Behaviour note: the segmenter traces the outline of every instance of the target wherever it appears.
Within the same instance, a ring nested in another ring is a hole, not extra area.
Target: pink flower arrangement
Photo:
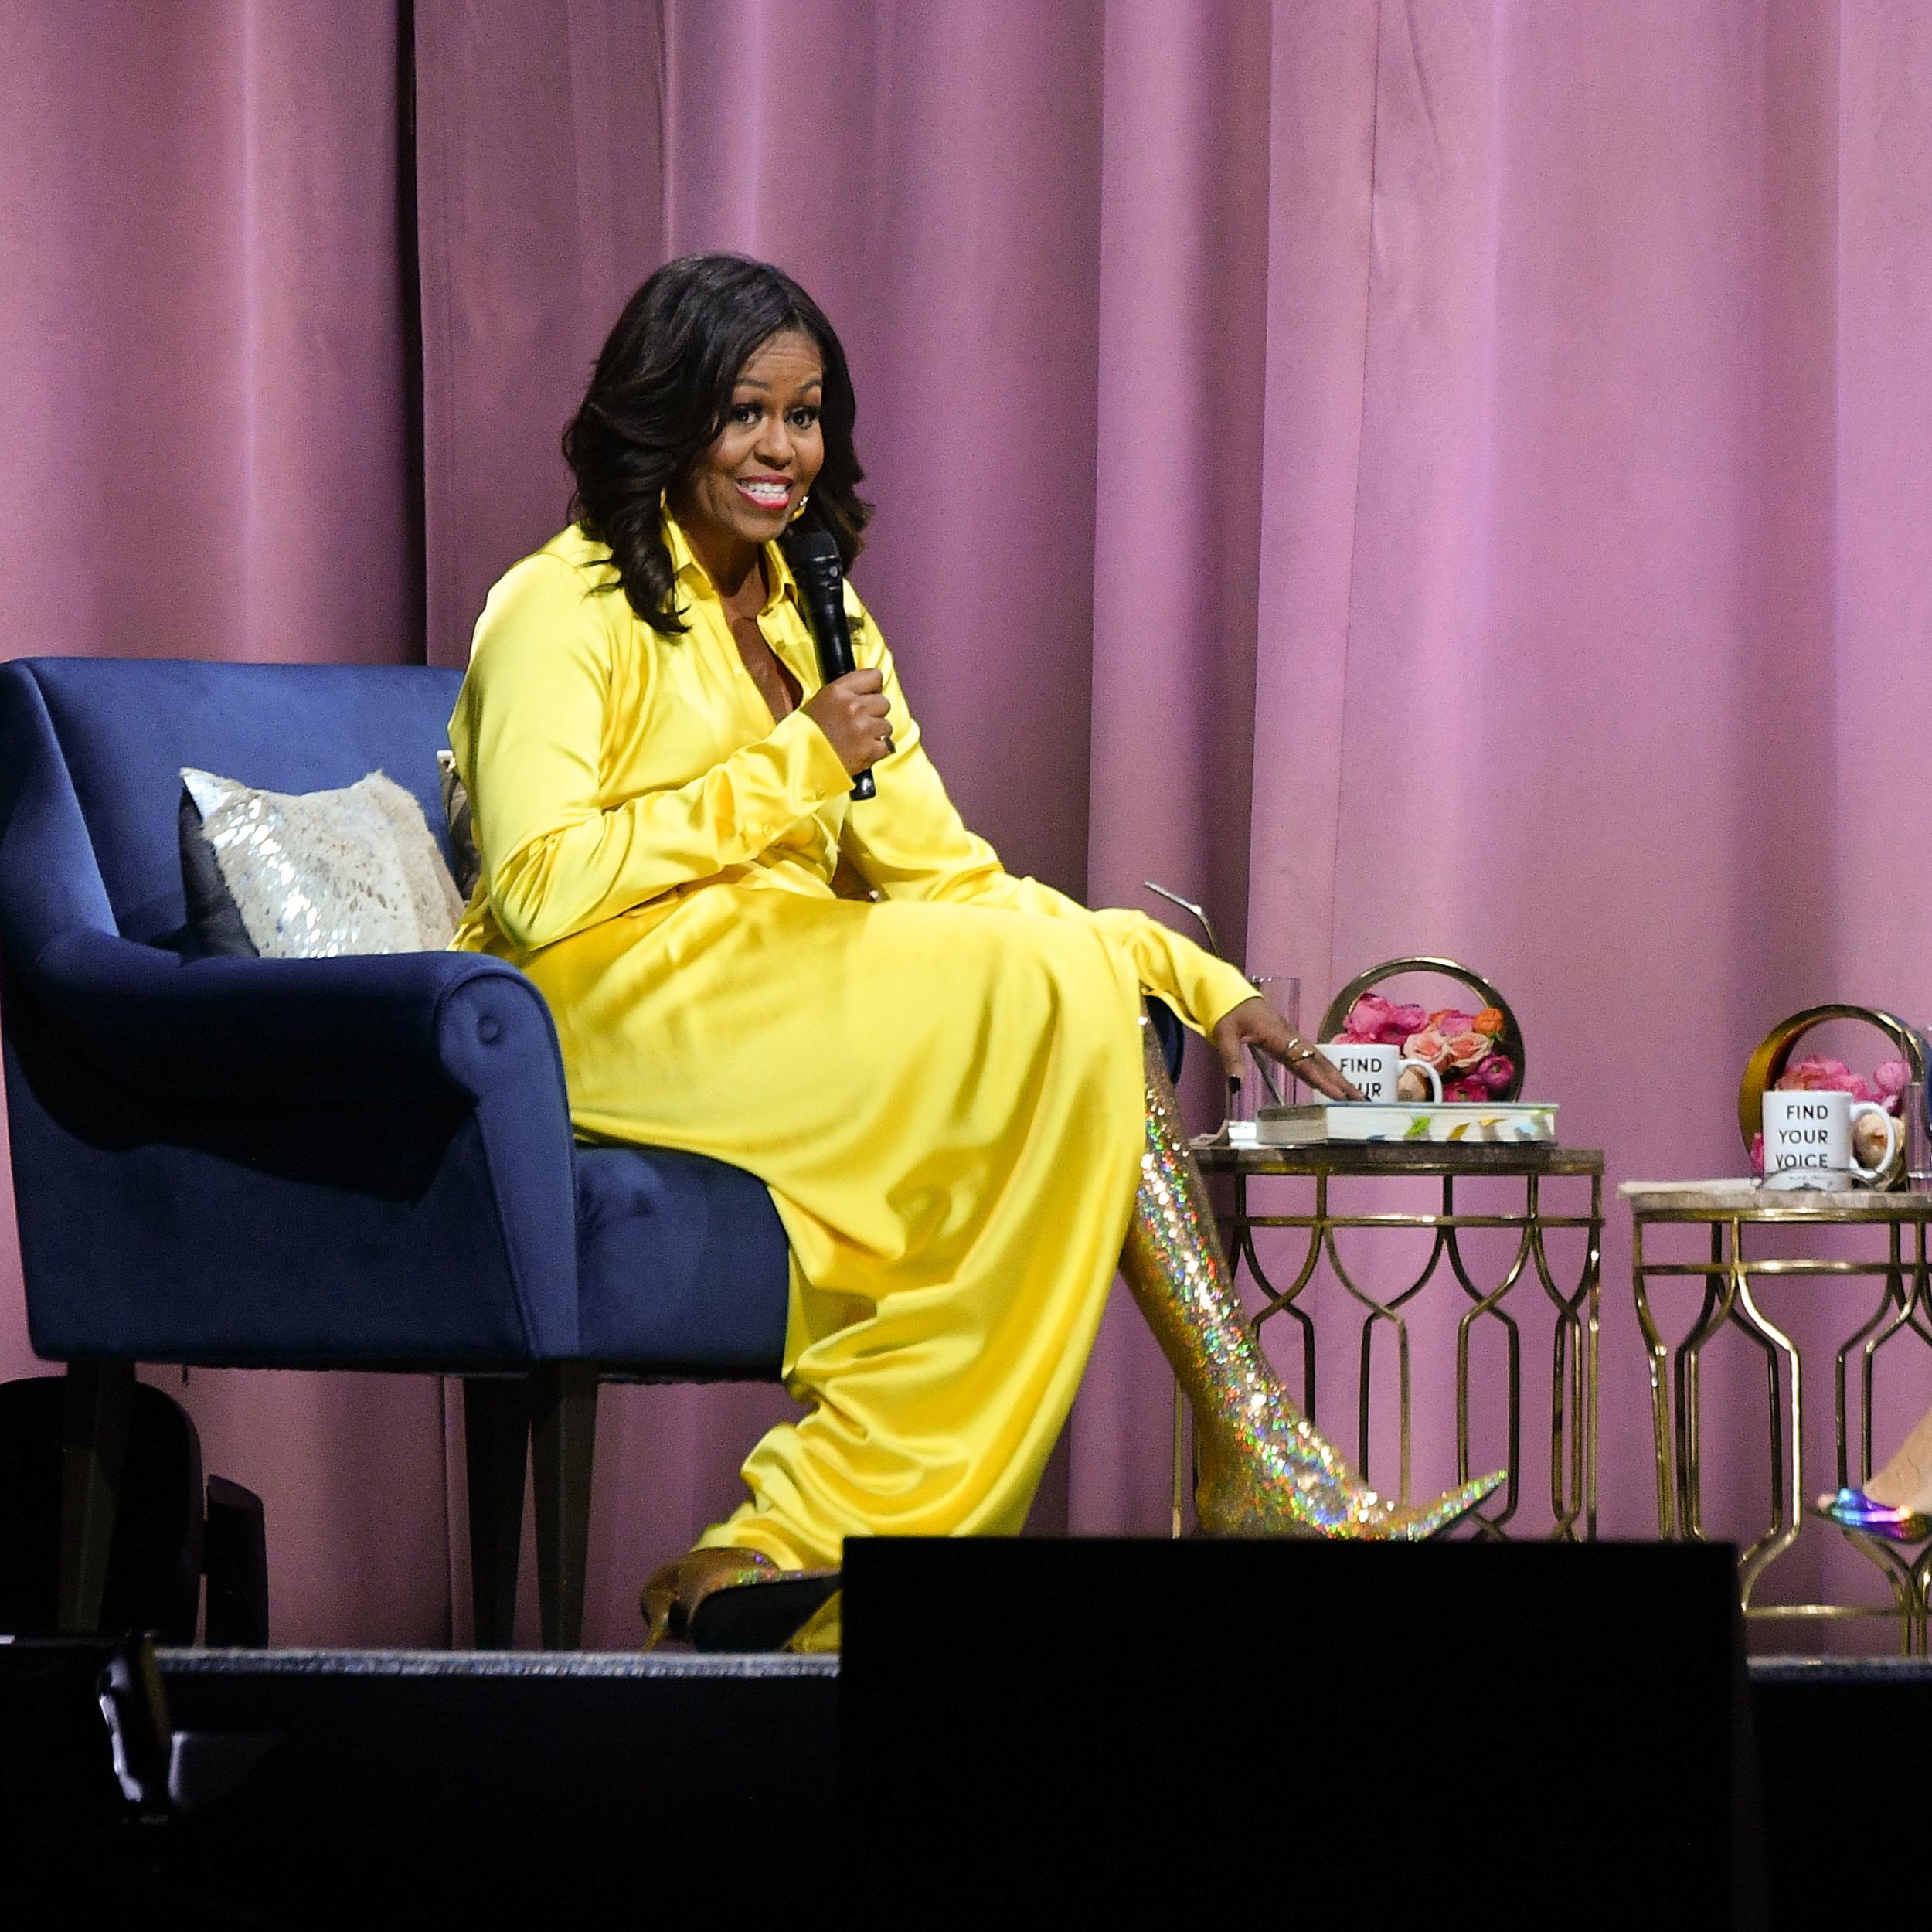
[[[1906,1062],[1894,1060],[1879,1063],[1869,1078],[1855,1073],[1844,1062],[1813,1055],[1791,1063],[1774,1085],[1777,1091],[1841,1091],[1855,1100],[1882,1104],[1888,1112],[1897,1114],[1902,1111],[1903,1090],[1911,1077]]]
[[[1331,1043],[1393,1045],[1400,1048],[1405,1057],[1424,1061],[1441,1077],[1444,1102],[1481,1104],[1507,1094],[1517,1075],[1514,1062],[1496,1049],[1505,1023],[1502,1012],[1491,1006],[1474,1013],[1449,1009],[1430,1012],[1417,1003],[1398,1004],[1370,992],[1357,998],[1345,1017],[1342,1030]]]
[[[1895,1059],[1879,1063],[1869,1078],[1853,1072],[1845,1062],[1812,1054],[1790,1064],[1774,1084],[1774,1091],[1844,1092],[1855,1101],[1876,1103],[1894,1116],[1903,1115],[1903,1091],[1912,1077],[1908,1063]],[[1763,1173],[1763,1137],[1761,1132],[1753,1135],[1750,1151],[1753,1172]]]

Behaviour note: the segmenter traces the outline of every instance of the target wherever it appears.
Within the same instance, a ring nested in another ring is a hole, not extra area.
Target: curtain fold
[[[1236,945],[1246,923],[1265,412],[1270,18],[1263,6],[1174,9],[1153,0],[1117,0],[1107,8],[1103,77],[1093,672],[1087,895],[1091,903],[1158,906],[1143,886],[1150,878],[1207,906],[1225,944]],[[1171,1480],[1168,1378],[1157,1348],[1129,1299],[1114,1296],[1070,1424],[1070,1522],[1081,1529],[1125,1532],[1161,1526]],[[1219,1072],[1197,1046],[1185,1083],[1196,1113],[1218,1112]],[[1262,951],[1249,950],[1250,971],[1271,970]]]
[[[1011,863],[1100,902],[1142,903],[1148,876],[1204,900],[1252,969],[1300,975],[1305,1026],[1357,968],[1413,950],[1463,957],[1506,988],[1528,1032],[1532,1089],[1561,1100],[1565,1138],[1608,1150],[1612,1179],[1736,1170],[1731,1094],[1749,1046],[1783,1012],[1838,997],[1932,1016],[1932,806],[1913,779],[1913,726],[1932,698],[1931,422],[1932,23],[1913,0],[1614,0],[1583,9],[1515,0],[1233,0],[1180,9],[1151,0],[428,0],[303,12],[201,0],[148,16],[98,3],[36,10],[0,85],[0,421],[9,435],[0,590],[6,648],[461,660],[488,583],[561,524],[569,487],[556,438],[622,299],[668,253],[727,247],[778,260],[824,301],[851,352],[876,521],[859,571],[952,789]],[[292,1378],[232,1399],[212,1376],[190,1391],[218,1466],[270,1490],[284,1632],[365,1639],[447,1627],[444,1532],[461,1512],[456,1438],[446,1498],[434,1391]],[[637,1580],[730,1503],[737,1458],[783,1400],[768,1390],[643,1389],[606,1398],[588,1638],[631,1641]],[[1083,1529],[1158,1530],[1166,1520],[1168,1380],[1124,1308],[1106,1327],[1043,1512]],[[1604,1527],[1643,1535],[1654,1522],[1645,1376],[1629,1301],[1627,1218],[1612,1198],[1604,1260]],[[1749,1349],[1713,1355],[1707,1434],[1762,1430],[1761,1365]],[[1879,1384],[1881,1443],[1932,1394],[1927,1364],[1897,1355]],[[1859,1560],[1827,1536],[1801,1545],[1793,1583],[1847,1581]],[[1454,1440],[1433,1423],[1417,1434],[1418,1480],[1446,1479]],[[1447,1374],[1454,1329],[1421,1323],[1417,1378]],[[0,1368],[28,1366],[12,1294],[0,1295]],[[1710,1514],[1743,1528],[1763,1498],[1740,1474]],[[1818,1300],[1787,1315],[1813,1341],[1849,1324]],[[373,1538],[359,1500],[377,1462],[392,1488]]]
[[[427,658],[434,664],[462,665],[485,596],[496,576],[562,528],[570,485],[558,443],[609,327],[629,292],[663,257],[665,193],[659,9],[621,0],[417,0],[413,7],[416,247],[420,264]]]

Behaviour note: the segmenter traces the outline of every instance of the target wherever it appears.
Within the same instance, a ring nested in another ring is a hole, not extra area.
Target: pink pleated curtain
[[[1932,810],[1917,774],[1932,693],[1932,19],[1912,0],[1604,0],[1586,9],[1519,0],[361,0],[323,10],[203,0],[155,10],[83,0],[21,8],[0,82],[0,649],[459,662],[488,583],[563,518],[557,433],[621,300],[668,253],[726,247],[778,260],[815,291],[846,336],[878,519],[861,574],[961,804],[1012,863],[1101,903],[1144,903],[1149,876],[1206,900],[1253,968],[1301,976],[1305,1020],[1359,967],[1413,950],[1466,958],[1509,990],[1568,1139],[1607,1148],[1613,1179],[1736,1172],[1735,1079],[1750,1045],[1781,1014],[1829,998],[1932,1017]],[[329,1642],[461,1641],[468,1625],[454,1408],[429,1380],[199,1374],[183,1392],[219,1468],[268,1498],[279,1637]],[[587,1640],[632,1641],[638,1580],[732,1500],[737,1457],[784,1400],[769,1389],[614,1389],[604,1403]],[[1165,1526],[1169,1384],[1126,1304],[1114,1310],[1037,1515],[1044,1527],[1152,1532]],[[1628,1226],[1613,1203],[1604,1261],[1604,1528],[1655,1531],[1647,1383],[1628,1289]],[[1762,1368],[1748,1349],[1712,1357],[1707,1440],[1762,1434]],[[1932,1398],[1932,1360],[1903,1361],[1880,1388],[1881,1440]],[[1709,1516],[1721,1529],[1762,1514],[1762,1476],[1714,1476]],[[1454,1443],[1437,1405],[1417,1430],[1418,1481],[1447,1478]],[[17,1291],[0,1289],[0,1373],[32,1372]],[[1798,1547],[1791,1587],[1845,1580],[1845,1557],[1823,1535]],[[1440,1383],[1453,1335],[1418,1337],[1418,1383]],[[1792,1302],[1787,1319],[1815,1339],[1850,1325]]]

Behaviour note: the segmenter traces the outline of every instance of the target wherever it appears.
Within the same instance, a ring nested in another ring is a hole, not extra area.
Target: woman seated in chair
[[[483,875],[454,944],[511,959],[536,982],[554,1014],[579,1137],[692,1150],[747,1168],[770,1187],[793,1257],[784,1373],[804,1415],[769,1432],[743,1464],[747,1500],[645,1587],[652,1634],[682,1628],[709,1592],[835,1568],[846,1535],[1016,1532],[1075,1394],[1115,1272],[1122,1270],[1192,1404],[1200,1441],[1199,1519],[1209,1532],[1416,1539],[1439,1532],[1478,1502],[1498,1478],[1409,1509],[1369,1491],[1287,1398],[1243,1326],[1142,1001],[1157,995],[1213,1042],[1232,1077],[1251,1045],[1337,1097],[1352,1092],[1233,968],[1137,911],[1092,911],[1002,865],[961,821],[923,750],[883,637],[848,587],[856,669],[821,682],[808,617],[777,539],[795,519],[814,519],[850,564],[869,516],[852,439],[855,400],[838,335],[803,289],[770,266],[708,255],[668,264],[633,296],[611,335],[564,444],[576,481],[570,526],[495,585],[481,619],[451,739],[472,801]],[[877,796],[852,803],[854,777],[871,770]]]

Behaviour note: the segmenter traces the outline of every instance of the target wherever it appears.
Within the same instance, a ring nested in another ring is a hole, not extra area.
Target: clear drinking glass
[[[1905,1164],[1909,1186],[1914,1191],[1932,1192],[1932,1131],[1927,1123],[1926,1084],[1922,1082],[1912,1082],[1904,1088],[1902,1097]]]
[[[1240,1088],[1228,1095],[1226,1137],[1235,1145],[1255,1145],[1256,1124],[1259,1107],[1290,1103],[1294,1097],[1294,1083],[1279,1063],[1260,1055],[1251,1047],[1247,1050]],[[1300,984],[1298,976],[1268,974],[1248,975],[1260,995],[1287,1023],[1291,1029],[1299,1030]]]

